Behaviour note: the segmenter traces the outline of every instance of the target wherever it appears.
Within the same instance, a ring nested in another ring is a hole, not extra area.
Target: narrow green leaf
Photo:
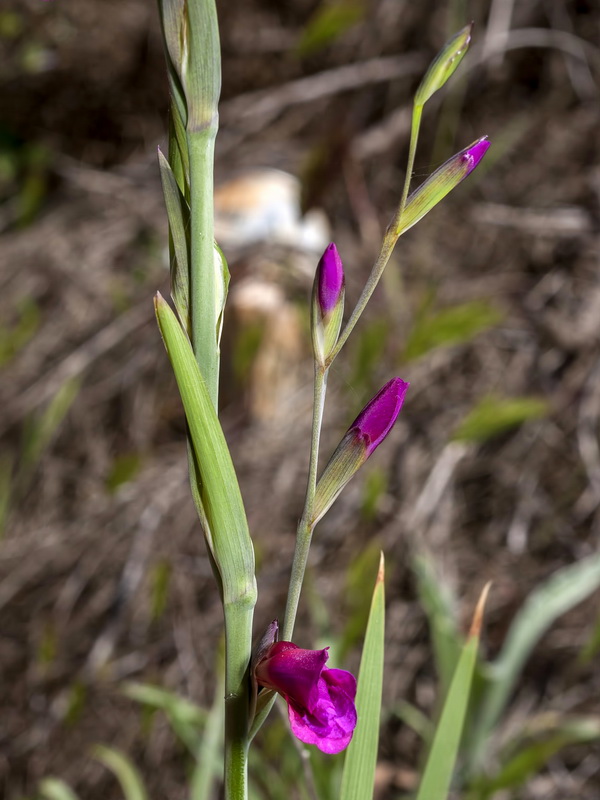
[[[473,24],[471,23],[459,31],[445,44],[432,63],[421,82],[415,96],[414,102],[415,106],[423,106],[431,96],[441,88],[453,74],[467,51],[471,38]]]
[[[196,756],[201,741],[200,732],[205,724],[208,715],[206,711],[188,700],[166,689],[148,684],[129,682],[122,687],[123,694],[133,700],[150,708],[163,711],[174,733],[180,741],[189,751],[192,756]]]
[[[418,734],[423,741],[429,745],[433,739],[434,731],[434,726],[428,717],[416,707],[404,699],[398,699],[393,705],[390,712]]]
[[[225,604],[241,601],[252,607],[255,602],[254,553],[237,478],[222,429],[187,337],[169,306],[161,295],[157,294],[155,305],[159,327],[172,364],[184,407],[201,480],[200,490],[210,529],[207,533],[208,543],[222,579]]]
[[[435,565],[424,554],[413,559],[413,567],[417,580],[417,586],[420,602],[428,618],[435,662],[439,678],[442,697],[444,697],[452,680],[464,643],[457,627],[455,612],[455,599],[449,588],[435,572]]]
[[[40,794],[44,800],[79,800],[78,796],[63,780],[53,777],[48,777],[40,781],[38,788]]]
[[[29,419],[25,429],[23,449],[21,457],[20,472],[24,473],[36,466],[43,453],[54,437],[79,393],[80,383],[79,378],[70,378],[63,383],[41,415],[33,419]],[[22,473],[18,476],[22,479]]]
[[[170,270],[171,274],[171,294],[181,321],[189,335],[191,329],[189,293],[190,295],[189,264],[189,236],[190,212],[188,204],[181,192],[174,174],[168,161],[159,148],[158,158],[163,191],[169,224],[169,230],[173,247]]]
[[[512,623],[499,656],[489,671],[490,684],[485,694],[480,715],[473,734],[473,745],[470,749],[471,768],[479,767],[484,753],[487,740],[504,710],[525,663],[540,639],[557,618],[581,602],[600,587],[600,552],[557,571],[540,586],[533,590]]]
[[[382,553],[371,604],[371,608],[365,636],[358,681],[356,702],[358,721],[354,734],[346,753],[341,787],[340,800],[367,800],[373,796],[378,747],[382,693],[384,658],[385,612],[384,579],[384,558]]]
[[[457,757],[471,692],[471,687],[476,663],[484,605],[489,589],[489,585],[484,588],[476,609],[470,635],[464,646],[451,683],[436,730],[420,784],[416,800],[446,800],[449,791]]]
[[[322,49],[335,41],[364,17],[366,8],[361,0],[335,0],[321,5],[309,21],[304,30],[297,48],[299,55],[306,56]]]
[[[435,312],[426,311],[418,316],[409,334],[402,358],[407,361],[416,359],[436,348],[469,342],[480,333],[499,323],[502,318],[502,314],[490,304],[484,301],[472,301]]]
[[[541,399],[532,397],[502,398],[493,396],[489,396],[482,399],[467,415],[459,425],[452,436],[453,440],[476,443],[482,443],[495,436],[503,433],[528,421],[542,418],[547,415],[549,408],[547,402]]]
[[[520,738],[511,748],[512,756],[506,760],[496,775],[490,778],[476,779],[471,786],[482,800],[486,800],[502,789],[509,789],[523,785],[530,776],[538,773],[553,756],[569,745],[590,743],[600,740],[600,719],[593,717],[560,719],[546,731],[544,736],[533,741],[525,742]]]
[[[144,784],[140,774],[129,758],[122,753],[114,749],[102,745],[94,747],[93,756],[111,771],[115,776],[119,782],[126,800],[146,800],[148,798]]]
[[[190,786],[190,800],[210,800],[214,796],[213,791],[216,778],[222,771],[222,743],[224,719],[224,667],[223,663],[218,663],[216,667],[217,681],[213,703],[210,710],[196,757],[196,765],[192,775]],[[217,662],[223,662],[219,657]]]

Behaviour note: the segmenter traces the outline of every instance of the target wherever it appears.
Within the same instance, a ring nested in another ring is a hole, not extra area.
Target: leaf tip
[[[477,604],[469,633],[469,639],[474,637],[479,638],[480,636],[486,602],[492,584],[490,580],[484,587]]]
[[[384,583],[385,577],[385,559],[383,551],[380,551],[380,558],[378,572],[376,582],[378,584]]]

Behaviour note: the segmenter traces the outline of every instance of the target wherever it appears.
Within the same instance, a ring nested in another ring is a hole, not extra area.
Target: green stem
[[[413,110],[408,160],[402,196],[401,201],[395,214],[386,231],[379,255],[373,267],[363,291],[334,348],[326,361],[326,367],[329,367],[342,349],[363,312],[371,297],[391,256],[399,236],[397,232],[399,227],[400,220],[405,208],[408,196],[413,169],[423,108],[422,106],[415,106]]]
[[[312,520],[317,478],[319,446],[327,383],[327,371],[315,362],[314,395],[311,447],[308,480],[304,509],[297,531],[296,544],[289,586],[284,623],[281,636],[282,640],[289,641],[292,637],[310,546],[314,525]]]
[[[225,685],[225,800],[247,800],[247,782],[249,737],[248,736],[250,700],[250,686],[248,670],[252,644],[252,623],[254,603],[249,604],[242,601],[225,606],[226,668]]]
[[[190,248],[190,305],[193,349],[215,408],[217,407],[219,376],[219,356],[217,342],[217,330],[219,310],[217,300],[217,276],[214,253],[214,217],[213,194],[214,172],[214,148],[218,124],[216,114],[213,123],[200,130],[187,132],[187,138],[190,166],[191,241]]]
[[[280,639],[288,642],[292,637],[313,530],[312,520],[317,478],[319,445],[325,400],[328,371],[315,362],[314,395],[311,444],[307,488],[304,509],[297,531],[296,544],[286,606],[285,617]],[[249,737],[251,741],[261,727],[272,709],[276,696],[274,695],[256,716],[252,725]]]
[[[411,124],[411,133],[408,158],[402,197],[401,201],[393,220],[390,226],[397,230],[399,225],[400,219],[404,210],[408,196],[414,165],[418,138],[423,110],[423,106],[414,106]]]

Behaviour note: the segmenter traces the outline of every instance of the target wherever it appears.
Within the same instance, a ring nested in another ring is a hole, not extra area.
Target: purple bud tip
[[[462,162],[467,164],[467,170],[466,175],[469,175],[477,166],[480,162],[490,146],[490,143],[487,137],[483,137],[462,154]]]
[[[388,434],[393,426],[402,407],[409,383],[399,378],[394,378],[388,382],[370,402],[364,408],[351,426],[350,430],[358,433],[366,445],[366,454],[368,458]]]
[[[317,269],[318,301],[321,312],[324,314],[331,312],[338,302],[344,283],[344,272],[342,262],[335,244],[331,243],[325,251],[319,262]]]

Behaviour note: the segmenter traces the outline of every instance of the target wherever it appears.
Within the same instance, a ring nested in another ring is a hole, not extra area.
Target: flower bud
[[[455,71],[467,51],[471,38],[473,22],[462,29],[449,40],[435,58],[421,82],[415,96],[414,106],[423,106],[431,96],[443,86]]]
[[[318,264],[313,287],[311,315],[311,325],[314,353],[319,364],[323,365],[336,344],[338,338],[342,320],[344,307],[344,272],[342,262],[335,244],[331,243],[325,251]]]
[[[390,432],[401,410],[409,384],[398,377],[388,382],[364,408],[350,427],[329,461],[318,483],[316,491],[313,518],[313,526],[326,513],[346,484]]]
[[[397,235],[404,233],[421,219],[453,189],[461,183],[478,165],[490,146],[488,139],[484,136],[450,158],[419,187],[409,196],[405,207],[396,230]]]

